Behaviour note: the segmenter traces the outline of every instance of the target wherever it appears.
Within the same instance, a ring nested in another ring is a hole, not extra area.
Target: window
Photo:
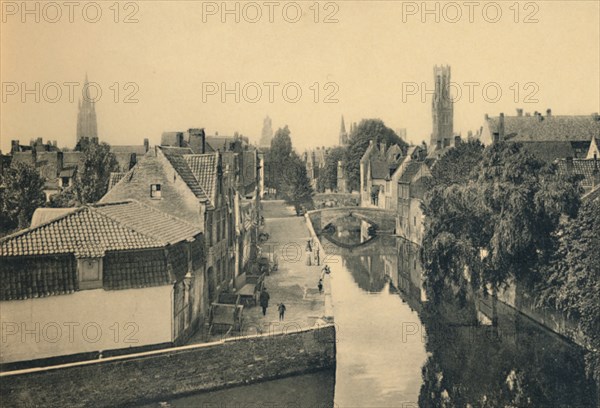
[[[159,184],[152,184],[151,186],[150,197],[153,199],[161,199],[161,185]]]
[[[77,260],[78,266],[78,272],[79,286],[81,290],[102,288],[102,258],[84,258]]]

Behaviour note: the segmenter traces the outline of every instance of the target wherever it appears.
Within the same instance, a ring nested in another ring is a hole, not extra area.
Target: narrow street
[[[266,315],[263,316],[260,306],[245,308],[244,313],[244,334],[255,334],[257,329],[266,332],[278,333],[284,330],[303,329],[312,327],[324,314],[324,295],[319,293],[317,286],[321,272],[321,267],[314,265],[306,266],[305,250],[307,242],[310,238],[304,217],[296,216],[293,207],[289,207],[281,200],[262,202],[265,220],[265,231],[271,236],[262,246],[262,254],[273,260],[273,254],[277,253],[279,268],[266,277],[265,284],[270,295],[270,300]],[[279,322],[277,306],[283,302],[287,308],[283,324]]]

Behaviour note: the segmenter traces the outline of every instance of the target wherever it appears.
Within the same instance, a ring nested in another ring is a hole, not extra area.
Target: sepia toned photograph
[[[274,408],[600,408],[600,0],[498,0],[494,1],[312,0],[0,0],[0,407]]]

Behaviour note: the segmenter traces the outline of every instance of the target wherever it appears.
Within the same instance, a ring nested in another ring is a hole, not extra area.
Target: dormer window
[[[150,197],[153,199],[161,199],[161,185],[159,184],[152,184],[151,186]]]
[[[78,264],[78,269],[79,289],[81,290],[102,288],[102,258],[81,258],[77,260]]]

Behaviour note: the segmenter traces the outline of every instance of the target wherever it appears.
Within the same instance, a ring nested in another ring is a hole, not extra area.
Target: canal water
[[[429,408],[437,407],[504,407],[577,408],[597,406],[595,386],[585,377],[583,354],[579,348],[501,303],[492,305],[472,298],[462,302],[449,298],[434,307],[426,301],[421,289],[421,275],[417,248],[408,242],[392,237],[364,237],[365,230],[344,219],[342,228],[332,228],[322,240],[329,255],[327,261],[332,270],[331,281],[337,339],[337,371],[305,375],[183,398],[150,406],[223,408],[234,407],[274,407],[322,408],[334,406],[341,408],[362,407]]]

